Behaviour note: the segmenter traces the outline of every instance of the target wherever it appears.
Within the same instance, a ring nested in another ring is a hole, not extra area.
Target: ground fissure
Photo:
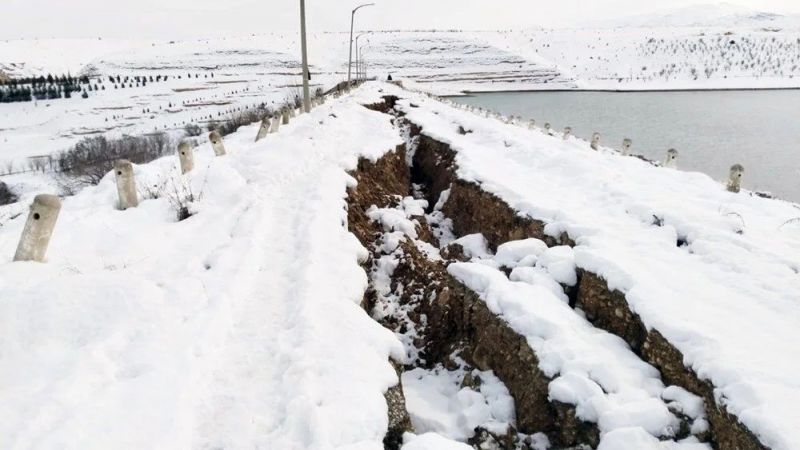
[[[621,337],[639,357],[659,370],[665,383],[679,386],[703,398],[710,425],[708,436],[698,436],[720,449],[762,449],[766,448],[735,416],[727,412],[723,404],[719,404],[714,394],[714,386],[708,381],[701,378],[683,363],[683,355],[656,330],[647,328],[640,318],[629,306],[623,293],[610,289],[604,278],[585,270],[578,270],[578,284],[565,292],[570,296],[570,305],[580,309],[595,326]],[[545,223],[519,214],[498,197],[483,190],[478,184],[459,179],[457,175],[456,154],[448,145],[425,134],[423,128],[416,124],[411,126],[419,143],[414,154],[413,174],[416,181],[428,184],[428,200],[433,203],[446,190],[449,197],[442,207],[443,214],[452,220],[452,228],[457,237],[479,232],[485,236],[491,249],[495,249],[503,243],[532,237],[542,240],[549,246],[562,245],[575,246],[573,239],[566,233],[556,237],[544,233]],[[492,365],[499,374],[509,363],[509,359],[487,361],[481,357],[481,347],[477,346],[477,358],[473,357],[474,363]],[[554,428],[555,418],[565,414],[557,414],[540,422],[533,420],[539,427],[546,423]],[[500,376],[514,392],[513,376]],[[532,359],[525,357],[530,366],[535,366],[536,360],[534,354]],[[583,442],[591,445],[594,437],[584,438]],[[459,297],[468,297],[470,291],[466,289]],[[479,334],[478,330],[471,330],[471,334]],[[438,324],[445,321],[433,320]],[[559,424],[562,430],[568,428]]]

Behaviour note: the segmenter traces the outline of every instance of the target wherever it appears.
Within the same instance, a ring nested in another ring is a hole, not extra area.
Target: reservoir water
[[[632,153],[644,155],[651,159],[663,160],[668,149],[674,148],[679,151],[678,167],[682,170],[701,171],[719,180],[726,180],[730,166],[736,163],[744,165],[746,170],[744,188],[770,192],[780,198],[800,203],[800,90],[762,90],[750,91],[638,92],[634,93],[600,92],[552,92],[482,93],[452,99],[462,103],[490,108],[506,115],[518,115],[526,119],[535,119],[540,128],[547,121],[559,132],[566,126],[572,127],[573,134],[588,140],[595,131],[601,134],[601,145],[619,149],[625,137],[633,140]]]

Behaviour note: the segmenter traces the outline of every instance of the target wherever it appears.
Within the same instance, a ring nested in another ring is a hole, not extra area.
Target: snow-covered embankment
[[[138,208],[117,211],[113,174],[75,196],[65,198],[45,264],[11,262],[26,214],[9,219],[0,208],[0,213],[0,331],[0,448],[165,448],[381,448],[388,422],[384,392],[399,381],[389,359],[403,360],[402,347],[392,335],[369,318],[359,306],[368,280],[358,264],[365,251],[347,230],[344,196],[359,157],[375,160],[401,142],[386,118],[349,100],[336,100],[300,117],[253,145],[258,125],[243,128],[225,139],[229,155],[215,158],[209,143],[196,148],[196,169],[182,177],[176,155],[134,168],[142,200]],[[193,216],[178,223],[172,199],[188,204]]]
[[[502,214],[482,211],[485,196],[510,213],[505,235],[487,230],[492,251],[504,242],[532,236],[562,248],[545,260],[535,246],[510,266],[495,256],[472,257],[473,263],[450,265],[449,272],[478,294],[535,348],[543,337],[546,343],[565,325],[530,303],[544,300],[553,280],[573,293],[568,302],[594,326],[621,336],[635,353],[658,370],[665,381],[704,397],[714,440],[722,448],[761,448],[788,449],[796,441],[797,405],[800,393],[792,377],[799,367],[788,343],[797,341],[799,284],[798,278],[800,235],[788,222],[799,215],[794,204],[724,191],[724,185],[704,175],[654,167],[638,159],[623,157],[611,150],[591,151],[587,142],[553,136],[476,115],[421,96],[404,94],[396,106],[428,139],[453,153],[436,155],[437,161],[452,161],[452,186],[442,212],[453,220],[456,236],[487,229]],[[559,363],[549,369],[562,378],[588,372],[592,388],[621,397],[621,385],[585,366],[588,362],[571,351],[557,355]],[[574,383],[550,384],[550,397],[590,398],[594,395]],[[605,409],[578,409],[588,419]],[[509,278],[496,268],[511,270]],[[565,357],[580,367],[565,365]]]

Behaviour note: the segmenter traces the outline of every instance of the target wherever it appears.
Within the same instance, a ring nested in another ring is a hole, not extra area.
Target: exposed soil
[[[516,332],[503,320],[489,310],[485,302],[446,272],[448,261],[431,261],[410,239],[399,244],[402,251],[392,277],[392,289],[399,299],[400,306],[407,309],[407,317],[383,316],[379,322],[396,333],[404,334],[409,326],[415,327],[418,336],[413,343],[419,351],[419,359],[405,369],[416,367],[431,368],[439,364],[449,367],[454,365],[453,355],[457,355],[472,367],[482,370],[492,370],[504,383],[514,399],[518,429],[510,429],[507,435],[495,436],[485,430],[476,430],[476,436],[469,442],[477,448],[490,441],[504,449],[527,448],[526,443],[518,441],[518,432],[525,434],[545,432],[556,446],[564,447],[585,444],[595,447],[600,440],[596,424],[582,422],[576,418],[574,406],[549,402],[548,387],[551,380],[540,371],[538,359],[524,337]],[[366,272],[371,273],[374,261],[379,258],[378,243],[384,231],[378,224],[370,220],[365,212],[372,206],[395,207],[403,197],[412,194],[412,181],[426,171],[419,169],[417,157],[411,169],[405,163],[406,148],[400,147],[374,163],[362,159],[353,175],[359,183],[348,195],[348,227],[372,253],[364,265]],[[448,188],[450,177],[446,183],[432,182],[425,190],[430,204],[434,204],[439,193]],[[417,217],[419,239],[436,245],[435,239],[423,217]],[[387,448],[396,448],[393,436],[409,427],[404,418],[387,434]],[[362,304],[368,312],[373,311],[378,300],[375,290],[368,289]],[[391,413],[405,418],[399,392],[389,403]],[[452,164],[452,160],[440,162],[418,160],[429,167]],[[499,236],[514,236],[499,223],[495,226]],[[378,104],[367,107],[383,112],[392,109]],[[519,218],[521,224],[529,225]]]

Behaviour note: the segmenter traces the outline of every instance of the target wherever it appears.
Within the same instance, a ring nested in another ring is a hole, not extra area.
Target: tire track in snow
[[[305,198],[314,185],[314,167],[307,166],[305,158],[281,158],[277,156],[268,158],[261,166],[241,168],[256,199],[233,228],[234,236],[257,237],[256,241],[239,238],[229,251],[236,253],[241,248],[246,249],[246,256],[239,267],[245,286],[236,287],[231,299],[231,322],[226,342],[219,351],[220,357],[201,407],[201,417],[198,423],[195,444],[196,448],[269,448],[285,431],[288,412],[287,397],[282,393],[287,383],[297,382],[285,377],[292,364],[297,343],[296,333],[301,314],[294,302],[298,274],[302,274],[305,257],[308,253],[306,240],[309,209],[299,207],[298,202]],[[294,429],[299,436],[308,434]]]

